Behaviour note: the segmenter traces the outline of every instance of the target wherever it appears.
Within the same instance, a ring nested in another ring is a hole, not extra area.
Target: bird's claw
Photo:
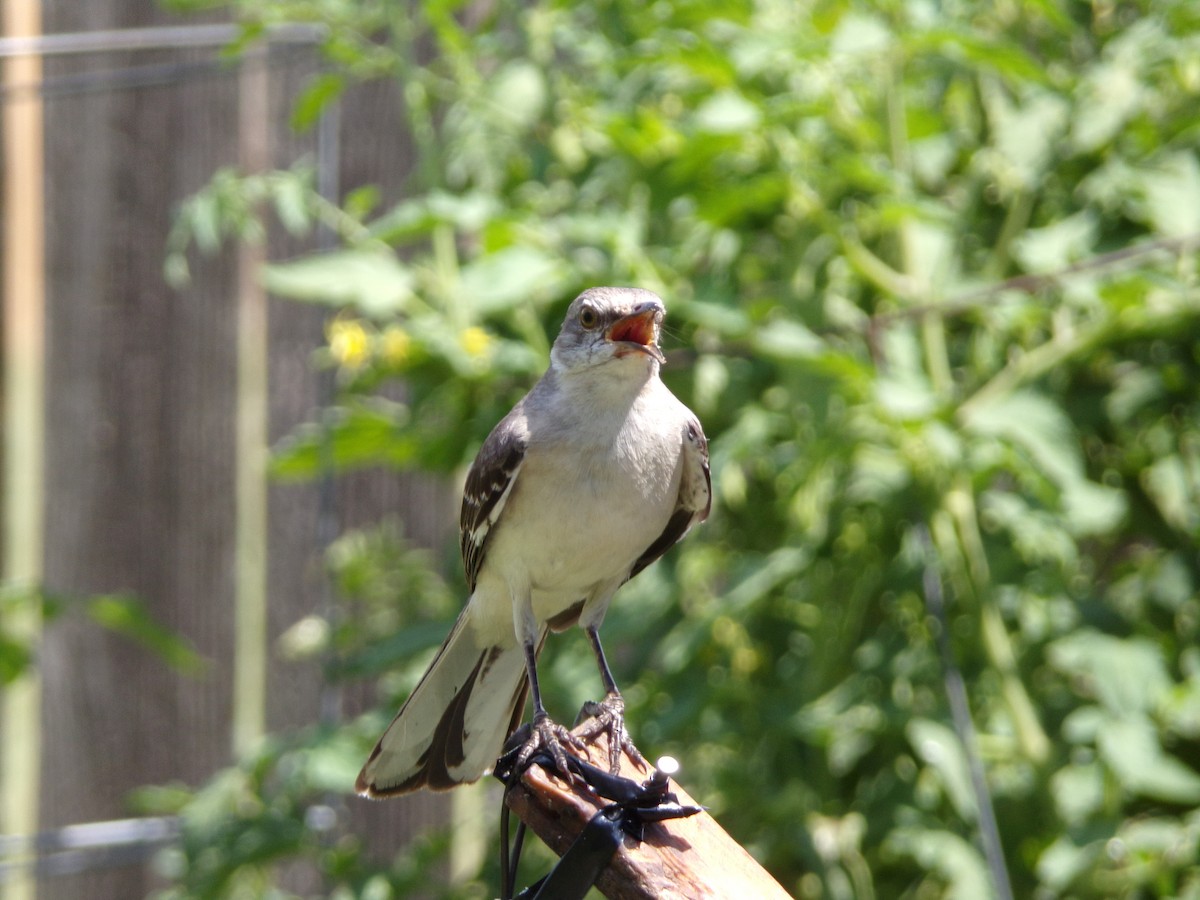
[[[649,765],[628,735],[624,720],[624,701],[620,694],[614,691],[607,694],[601,702],[588,701],[581,711],[581,716],[590,716],[589,720],[579,729],[579,737],[589,741],[600,734],[605,734],[608,740],[609,762],[610,773],[615,775],[619,772],[622,750],[643,771],[649,771]]]
[[[534,715],[530,734],[517,755],[516,770],[523,771],[527,768],[534,756],[540,751],[548,754],[560,776],[574,785],[579,780],[569,766],[564,744],[581,753],[586,750],[584,742],[570,731],[552,720],[546,713]]]

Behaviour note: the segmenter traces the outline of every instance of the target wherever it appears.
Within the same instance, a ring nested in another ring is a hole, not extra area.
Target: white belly
[[[616,448],[565,448],[559,453],[529,453],[489,544],[481,578],[498,579],[513,592],[530,591],[535,619],[545,622],[578,602],[615,589],[628,574],[634,563],[664,531],[678,496],[682,468],[679,435],[673,432],[660,435],[644,435],[618,442]],[[628,450],[637,446],[636,459]]]

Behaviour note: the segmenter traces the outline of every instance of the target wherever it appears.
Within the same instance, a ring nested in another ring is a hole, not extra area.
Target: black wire
[[[518,820],[517,829],[512,852],[511,869],[511,882],[508,887],[510,899],[515,894],[516,888],[516,882],[519,866],[520,859],[523,851],[523,845],[527,829],[526,823],[522,820]]]
[[[502,798],[500,829],[500,863],[501,873],[500,900],[510,900],[511,896],[509,857],[509,826],[510,812]],[[506,798],[507,792],[506,788],[504,795]]]
[[[501,800],[500,845],[501,880],[501,900],[512,900],[515,890],[516,879],[526,831],[526,826],[524,820],[518,820],[517,832],[510,851],[509,837],[511,812],[507,802],[509,795],[520,779],[521,771],[515,765],[507,778]]]

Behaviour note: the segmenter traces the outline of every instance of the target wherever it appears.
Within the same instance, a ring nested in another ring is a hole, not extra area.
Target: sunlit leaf
[[[1142,205],[1146,216],[1157,232],[1172,237],[1193,236],[1200,232],[1200,162],[1194,152],[1184,152],[1171,155],[1141,173],[1139,178],[1142,194]]]
[[[1068,825],[1075,826],[1081,825],[1101,810],[1105,797],[1104,773],[1101,766],[1094,764],[1068,765],[1056,772],[1051,780],[1051,788],[1058,813]]]
[[[1051,888],[1062,890],[1068,888],[1070,884],[1103,857],[1105,840],[1097,839],[1083,845],[1077,844],[1070,834],[1062,834],[1037,858],[1036,871],[1041,881]]]
[[[415,277],[411,269],[404,265],[391,253],[372,250],[343,250],[309,256],[290,262],[269,264],[264,270],[264,281],[268,290],[281,296],[338,307],[353,306],[367,316],[380,317],[392,315],[404,309],[412,295]]]
[[[733,133],[742,133],[757,126],[760,120],[760,112],[759,108],[734,91],[725,90],[717,93],[706,99],[695,111],[694,122],[700,130],[716,134]]]
[[[906,731],[909,742],[918,756],[937,772],[945,793],[960,817],[966,821],[975,821],[979,813],[971,783],[967,758],[961,741],[952,729],[940,723],[925,719],[914,719],[908,723]]]
[[[555,294],[567,271],[562,262],[553,256],[529,247],[519,246],[504,249],[483,256],[464,266],[460,274],[459,292],[463,303],[479,315],[489,314],[520,304],[540,304]]]
[[[271,472],[279,478],[312,478],[329,471],[340,471],[368,465],[386,464],[402,468],[412,464],[417,451],[415,435],[406,429],[411,418],[408,408],[402,405],[379,400],[369,403],[359,403],[330,412],[324,427],[316,425],[301,428],[282,442],[274,451],[271,464]]]
[[[1049,658],[1055,666],[1082,680],[1081,686],[1111,711],[1118,714],[1148,713],[1164,699],[1170,680],[1161,649],[1149,640],[1134,638],[1123,639],[1090,630],[1081,630],[1056,641],[1048,648]]]
[[[1130,717],[1114,721],[1099,734],[1097,743],[1102,757],[1115,772],[1123,788],[1129,792],[1169,803],[1193,805],[1200,802],[1200,774],[1162,750],[1151,720],[1141,717]]]
[[[1095,66],[1080,83],[1076,115],[1072,123],[1070,141],[1079,152],[1093,151],[1114,138],[1125,123],[1143,107],[1144,91],[1137,72],[1128,60],[1119,60]]]
[[[490,87],[496,107],[515,129],[528,129],[539,117],[546,101],[546,86],[539,68],[524,60],[516,60],[502,68],[491,81]]]
[[[811,358],[822,354],[826,349],[824,342],[815,334],[800,323],[789,320],[780,320],[760,329],[755,333],[754,340],[756,348],[761,353],[777,358],[794,360]]]
[[[1064,512],[1077,534],[1101,532],[1112,528],[1125,510],[1124,499],[1118,492],[1086,479],[1079,443],[1074,438],[1071,424],[1061,409],[1044,396],[1031,391],[1020,391],[989,399],[988,403],[975,406],[967,420],[967,427],[980,434],[1001,437],[1028,452],[1040,470],[1060,488]]]
[[[895,852],[913,857],[922,868],[935,873],[946,886],[943,896],[950,900],[978,900],[994,896],[992,884],[984,859],[972,844],[953,832],[915,828],[899,828],[892,832],[888,840],[889,847]]]
[[[1041,273],[1059,270],[1077,261],[1094,248],[1099,223],[1089,210],[1064,219],[1043,228],[1029,229],[1014,242],[1013,252],[1027,272]]]

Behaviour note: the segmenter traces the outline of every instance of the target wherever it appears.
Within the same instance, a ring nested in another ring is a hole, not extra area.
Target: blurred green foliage
[[[78,597],[47,592],[41,589],[9,585],[0,591],[0,687],[10,684],[26,673],[36,663],[31,635],[14,627],[14,623],[32,620],[46,625],[66,617],[81,618],[113,634],[122,636],[180,673],[195,675],[201,673],[209,663],[189,642],[154,619],[139,598],[123,594],[107,594]]]
[[[324,361],[340,371],[340,402],[278,449],[280,477],[317,477],[328,462],[450,472],[467,463],[489,429],[541,371],[564,304],[586,285],[625,282],[659,291],[669,304],[668,383],[701,417],[711,441],[716,506],[711,521],[621,592],[605,631],[639,745],[680,757],[689,789],[799,897],[989,897],[968,742],[952,726],[937,638],[943,630],[963,676],[1014,893],[1021,897],[1200,897],[1200,555],[1200,302],[1196,266],[1200,226],[1200,8],[1191,0],[883,0],[459,3],[245,0],[224,4],[246,21],[248,41],[274,20],[316,19],[327,25],[327,71],[297,103],[300,127],[357,80],[395,78],[418,153],[408,197],[389,209],[366,187],[335,211],[315,197],[303,167],[255,181],[224,172],[184,210],[167,268],[178,274],[189,243],[251,233],[237,186],[275,201],[290,228],[332,223],[345,242],[339,251],[271,266],[265,276],[275,293],[335,307]],[[411,551],[384,552],[365,534],[337,570],[373,610],[333,625],[331,676],[393,670],[385,694],[401,695],[456,608],[456,560],[412,566]],[[564,635],[547,647],[544,677],[561,718],[598,689],[591,662]],[[208,865],[196,851],[178,869],[181,885],[222,897],[237,868],[287,855],[230,856]],[[400,874],[369,875],[349,863],[321,868],[338,897],[404,894]],[[928,559],[916,528],[926,526],[949,605],[944,621],[931,615],[920,583]],[[236,788],[264,804],[253,765],[201,791],[188,809]],[[375,720],[336,741],[356,763]],[[407,384],[406,403],[381,400],[375,390],[395,377]],[[280,831],[303,829],[300,803],[283,809]]]

